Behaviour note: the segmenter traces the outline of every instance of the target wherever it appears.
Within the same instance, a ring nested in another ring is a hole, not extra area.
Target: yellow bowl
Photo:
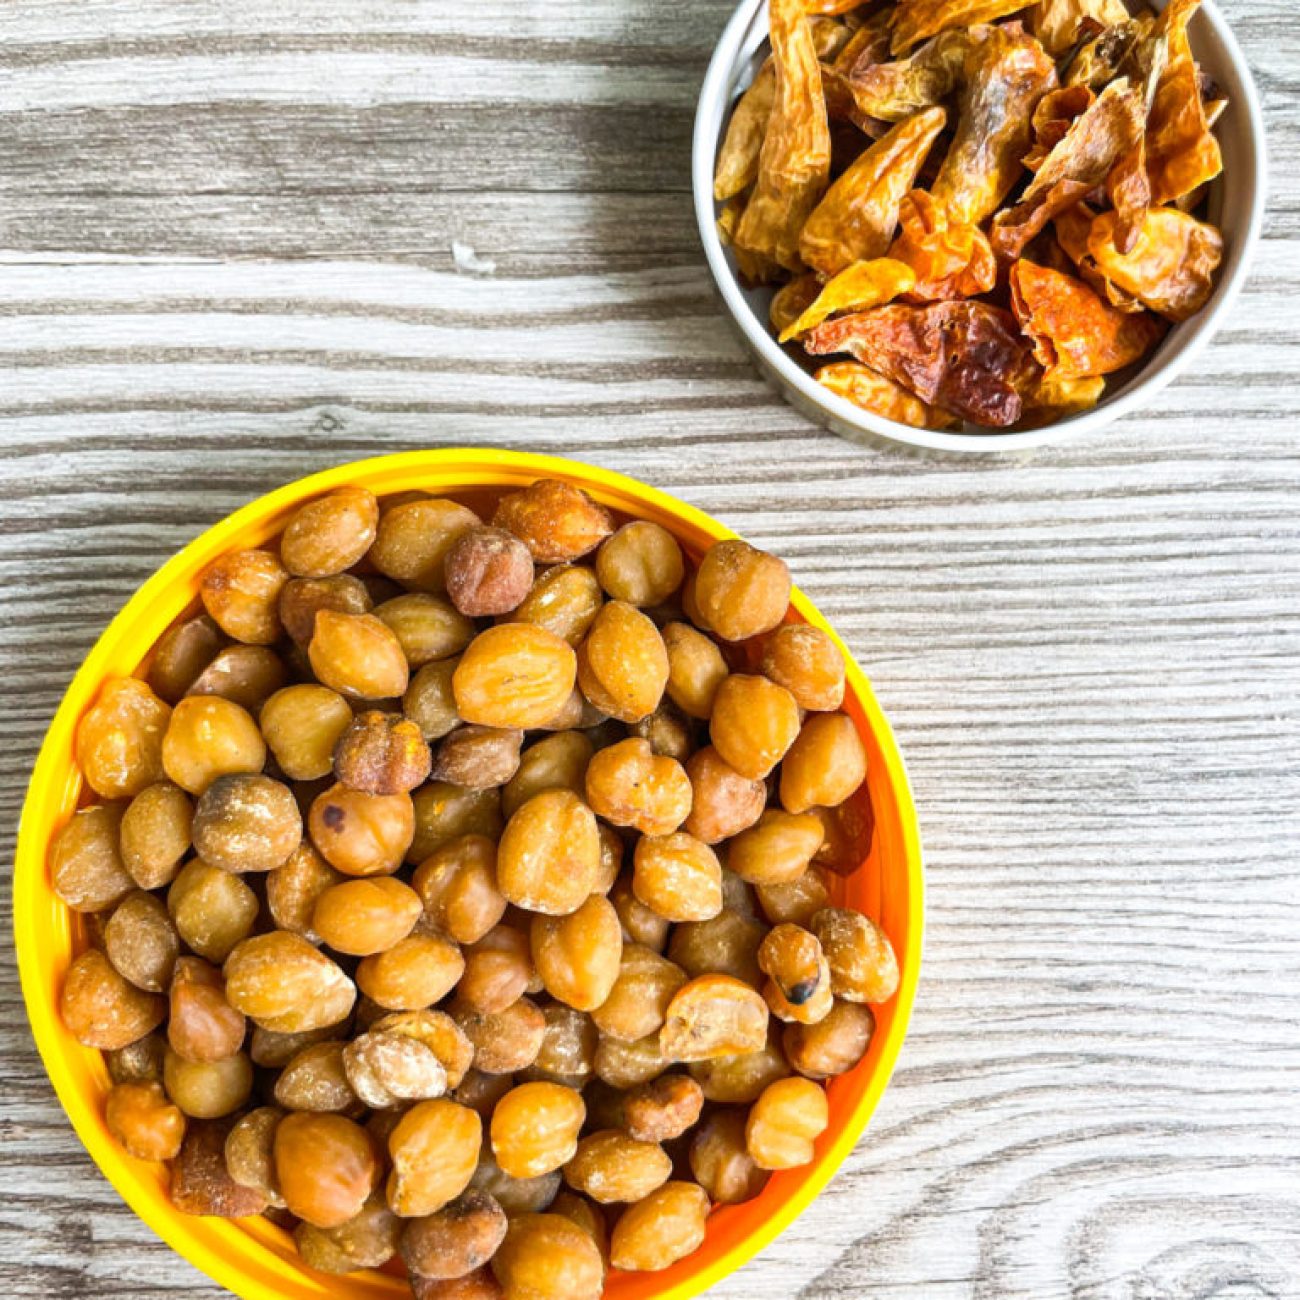
[[[402,1277],[374,1271],[334,1277],[308,1269],[299,1260],[289,1235],[263,1218],[230,1220],[182,1215],[169,1204],[165,1166],[130,1158],[106,1131],[101,1105],[110,1082],[102,1055],[78,1044],[62,1023],[57,1004],[65,970],[86,939],[82,923],[54,894],[46,864],[50,840],[79,804],[83,790],[73,753],[74,728],[108,678],[138,673],[162,631],[195,604],[200,574],[213,559],[232,549],[257,546],[276,536],[303,501],[346,484],[361,484],[381,495],[417,489],[482,502],[545,475],[574,482],[617,513],[656,521],[670,529],[696,559],[714,540],[735,535],[698,510],[624,476],[567,460],[533,454],[470,450],[416,451],[341,466],[282,487],[229,516],[183,549],[142,586],[96,643],[65,694],[39,755],[22,814],[15,865],[14,926],[23,991],[33,1032],[55,1090],[88,1152],[132,1208],[181,1255],[221,1285],[247,1300],[395,1300],[410,1293]],[[895,999],[876,1010],[877,1031],[864,1061],[829,1086],[830,1123],[809,1166],[773,1175],[762,1195],[749,1203],[714,1210],[703,1247],[664,1273],[610,1274],[606,1294],[612,1300],[684,1300],[709,1288],[769,1243],[809,1204],[857,1142],[888,1082],[904,1036],[916,989],[922,943],[923,871],[915,813],[902,760],[866,678],[847,655],[849,680],[845,703],[869,749],[868,787],[877,823],[870,855],[855,874],[838,882],[842,898],[881,922],[898,953],[902,981]],[[796,616],[831,632],[816,608],[796,589],[792,602]]]

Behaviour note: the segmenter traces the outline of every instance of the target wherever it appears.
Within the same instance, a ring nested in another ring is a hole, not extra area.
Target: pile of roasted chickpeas
[[[755,1198],[773,1171],[807,1164],[829,1119],[823,1081],[852,1068],[869,1048],[875,1004],[894,995],[899,971],[888,938],[870,918],[832,903],[834,876],[858,869],[871,844],[865,746],[842,707],[845,664],[829,636],[787,618],[791,583],[785,563],[738,540],[715,543],[693,568],[672,534],[651,521],[622,524],[575,486],[547,479],[501,497],[490,524],[457,500],[343,488],[302,506],[273,545],[225,554],[202,575],[202,607],[166,631],[138,677],[109,681],[78,726],[75,755],[94,801],[59,830],[49,857],[55,891],[85,919],[90,941],[66,974],[61,1014],[79,1042],[107,1053],[106,1126],[132,1157],[171,1161],[171,1198],[182,1212],[229,1216],[265,1214],[292,1231],[306,1264],[336,1274],[403,1260],[416,1296],[464,1300],[596,1300],[607,1269],[662,1270],[700,1246],[711,1206]]]

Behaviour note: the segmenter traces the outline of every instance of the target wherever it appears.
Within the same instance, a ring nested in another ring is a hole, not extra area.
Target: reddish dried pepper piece
[[[965,30],[955,29],[941,33],[921,46],[908,58],[891,62],[874,62],[869,66],[858,66],[848,73],[849,86],[859,110],[872,117],[887,121],[900,121],[923,109],[940,104],[957,86],[963,74],[971,39]]]
[[[852,310],[861,310],[886,303],[911,289],[917,280],[914,271],[904,263],[886,257],[854,263],[828,282],[795,320],[781,330],[778,341],[782,343],[817,326],[834,313]]]
[[[864,0],[804,0],[804,10],[810,15],[821,15],[826,16],[843,15],[860,6]]]
[[[1115,246],[1122,255],[1130,253],[1138,238],[1143,220],[1152,203],[1152,194],[1146,162],[1145,133],[1133,145],[1118,158],[1106,179],[1107,196],[1116,212]]]
[[[1032,27],[1034,34],[1052,55],[1058,57],[1066,53],[1078,40],[1080,31],[1089,19],[1105,29],[1125,21],[1130,16],[1122,0],[1039,0],[1032,13]]]
[[[905,297],[909,302],[921,302],[974,296],[991,290],[996,283],[997,265],[989,240],[978,227],[955,220],[927,191],[915,190],[902,200],[899,213],[901,232],[889,251],[889,257],[909,265],[916,275],[916,282]]]
[[[950,428],[956,423],[955,418],[947,412],[923,402],[889,379],[857,361],[844,361],[829,364],[816,371],[814,377],[832,392],[865,410],[910,427],[936,430]]]
[[[1011,268],[1010,281],[1012,308],[1024,334],[1032,340],[1036,357],[1043,366],[1046,378],[1072,379],[1100,376],[1121,370],[1144,357],[1165,334],[1167,326],[1152,314],[1132,315],[1116,311],[1079,280],[1023,259]]]
[[[949,29],[970,27],[977,24],[988,24],[1026,8],[1022,0],[955,0],[899,0],[895,14],[891,50],[897,56],[905,54],[916,44]]]
[[[1035,38],[1025,34],[1018,22],[974,29],[965,69],[966,84],[961,100],[961,113],[956,136],[932,189],[933,195],[963,221],[978,225],[995,212],[1022,172],[1022,160],[1029,143],[1031,113],[1042,96],[1057,85],[1055,66]]]
[[[1066,179],[1059,182],[1046,193],[1001,211],[993,219],[990,234],[991,244],[998,258],[1005,262],[1015,261],[1029,244],[1054,217],[1079,203],[1093,187],[1088,184]]]
[[[978,301],[940,302],[924,307],[890,305],[826,322],[803,338],[805,349],[813,356],[846,351],[925,401],[986,427],[1007,427],[1021,418],[1023,393],[1036,384],[1038,369],[1011,313]]]
[[[931,108],[893,127],[884,137],[868,148],[832,186],[806,222],[798,246],[803,261],[826,276],[833,276],[856,261],[881,257],[886,251],[896,229],[901,201],[912,185],[923,161],[947,119],[943,108]]]

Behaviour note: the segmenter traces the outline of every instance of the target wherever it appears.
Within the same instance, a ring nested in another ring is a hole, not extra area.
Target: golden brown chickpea
[[[742,776],[752,779],[761,779],[767,776],[786,753],[799,733],[799,708],[788,691],[763,677],[734,673],[726,678],[718,688],[710,721],[710,738],[719,756]]]
[[[274,1098],[279,1105],[289,1111],[319,1113],[358,1113],[358,1095],[352,1086],[345,1066],[344,1053],[349,1044],[334,1040],[309,1045],[294,1055],[282,1070],[274,1086]]]
[[[417,926],[417,930],[385,951],[365,957],[358,965],[355,976],[360,991],[381,1007],[395,1011],[415,1011],[441,1001],[455,986],[464,971],[464,960],[456,944],[436,934],[422,932]]]
[[[756,889],[743,880],[734,872],[724,865],[722,883],[724,907],[728,908],[752,919],[759,919]]]
[[[670,922],[640,901],[633,891],[631,874],[626,872],[619,875],[611,889],[609,897],[616,910],[625,939],[644,946],[658,953],[662,953],[668,941]]]
[[[277,1180],[288,1209],[299,1218],[319,1228],[336,1228],[359,1214],[379,1179],[380,1165],[370,1137],[362,1127],[346,1117],[335,1114],[298,1113],[286,1116],[275,1129],[274,1156]]]
[[[201,577],[199,594],[207,612],[223,631],[234,640],[250,644],[272,645],[284,632],[278,613],[278,600],[282,589],[289,576],[277,556],[265,550],[241,550],[225,554],[212,563]]]
[[[197,1063],[219,1061],[239,1051],[243,1044],[246,1026],[244,1016],[230,1006],[225,997],[224,983],[218,970],[200,958],[184,957],[175,963],[169,995],[168,1042],[173,1051],[184,1060]]]
[[[790,813],[802,813],[814,806],[835,806],[841,804],[855,792],[866,778],[868,753],[852,719],[843,713],[811,714],[803,725],[782,766],[779,787],[781,803]]]
[[[391,598],[376,606],[373,612],[396,636],[411,670],[459,655],[474,638],[476,629],[472,621],[466,618],[445,598],[425,593],[408,593]]]
[[[214,780],[224,775],[260,772],[265,762],[266,748],[256,723],[247,711],[233,702],[213,695],[181,699],[173,711],[162,742],[162,765],[171,781],[192,795],[201,795]]]
[[[169,1098],[189,1117],[199,1119],[216,1119],[232,1114],[245,1105],[251,1093],[253,1082],[252,1064],[245,1053],[239,1052],[216,1061],[188,1062],[168,1047],[164,1059],[163,1083]]]
[[[346,878],[327,864],[309,840],[303,840],[285,863],[271,871],[266,878],[266,896],[268,908],[277,927],[300,935],[315,943],[319,937],[311,926],[317,898],[327,889],[341,882]]]
[[[491,1074],[471,1068],[466,1073],[460,1085],[455,1088],[452,1094],[454,1100],[475,1110],[485,1119],[489,1119],[496,1104],[516,1083],[513,1073]]]
[[[490,1265],[502,1288],[504,1300],[599,1300],[604,1286],[604,1263],[595,1241],[580,1227],[563,1216],[555,1214],[524,1214],[511,1219],[506,1236]]]
[[[523,731],[470,725],[457,728],[441,741],[433,765],[432,774],[435,779],[471,789],[487,789],[502,786],[514,776],[519,766]]]
[[[285,630],[296,646],[305,651],[314,633],[317,614],[324,608],[343,614],[362,614],[372,612],[372,600],[364,582],[350,573],[320,578],[291,578],[281,590],[278,606],[279,615]]]
[[[290,574],[308,577],[323,577],[342,573],[356,564],[363,558],[375,539],[379,515],[378,504],[373,493],[364,488],[347,486],[311,501],[299,509],[287,525],[280,539],[280,557]]]
[[[592,892],[604,896],[609,894],[620,874],[624,853],[623,842],[618,831],[604,823],[598,823],[598,830],[601,849],[600,862]]]
[[[662,634],[669,660],[669,675],[666,689],[669,696],[682,711],[693,718],[709,720],[717,690],[729,672],[721,651],[712,639],[686,623],[672,622],[665,627]]]
[[[523,490],[503,496],[498,504],[493,521],[494,525],[507,530],[523,541],[536,562],[550,564],[573,560],[591,551],[614,530],[609,513],[585,492],[574,486],[554,479],[539,479]]]
[[[598,582],[592,570],[583,566],[559,565],[544,572],[537,577],[530,591],[510,616],[510,620],[538,625],[558,636],[575,648],[583,641],[603,602],[603,596]]]
[[[114,1139],[133,1157],[143,1160],[169,1160],[179,1153],[185,1132],[186,1120],[180,1109],[169,1101],[161,1085],[156,1082],[128,1082],[115,1084],[109,1091],[106,1103],[105,1122]]]
[[[384,699],[403,695],[409,683],[408,663],[399,639],[387,625],[373,614],[346,614],[324,609],[318,613],[308,651],[311,668],[321,683],[349,698]]]
[[[503,1011],[516,1001],[527,991],[535,975],[527,932],[502,922],[465,950],[465,970],[457,989],[458,1002],[472,1011],[491,1014]]]
[[[447,1089],[458,1088],[469,1070],[474,1053],[473,1045],[451,1016],[444,1012],[428,1009],[419,1009],[382,1016],[371,1023],[369,1032],[376,1034],[400,1035],[417,1040],[428,1047],[441,1065],[445,1075]]]
[[[180,1151],[171,1165],[169,1198],[174,1208],[186,1214],[240,1218],[261,1213],[268,1208],[268,1200],[255,1189],[242,1187],[229,1176],[224,1160],[224,1143],[231,1126],[230,1120],[189,1123]]]
[[[533,584],[534,568],[530,551],[518,538],[501,528],[483,526],[472,529],[460,536],[447,554],[445,572],[448,593],[456,608],[464,615],[471,617],[503,615],[514,609],[524,600]]]
[[[377,795],[407,793],[420,785],[430,775],[431,759],[429,748],[417,726],[403,717],[372,710],[358,715],[347,727],[338,740],[333,758],[334,772],[339,781],[350,788]]]
[[[286,1114],[280,1107],[268,1105],[256,1108],[242,1116],[230,1130],[225,1139],[224,1156],[228,1174],[238,1185],[258,1191],[272,1205],[283,1208],[284,1202],[279,1190],[274,1161],[274,1133]]]
[[[620,1270],[659,1271],[692,1253],[704,1241],[709,1200],[703,1189],[694,1183],[672,1180],[626,1210],[615,1226],[611,1238],[611,1264]]]
[[[424,664],[412,677],[403,699],[403,712],[419,729],[426,742],[431,743],[448,734],[462,723],[456,708],[453,686],[454,673],[459,664],[459,657]]]
[[[868,786],[865,781],[857,792],[835,808],[817,807],[808,810],[822,822],[825,838],[815,858],[814,862],[839,875],[851,875],[861,867],[870,856],[874,831],[874,815]]]
[[[255,1065],[271,1069],[282,1069],[302,1049],[315,1043],[331,1040],[344,1029],[341,1025],[325,1026],[311,1031],[293,1032],[270,1031],[254,1024],[250,1040],[249,1053]]]
[[[122,804],[102,804],[79,809],[54,837],[50,850],[49,866],[54,892],[74,911],[85,913],[99,912],[114,906],[133,890],[135,882],[124,864],[119,848],[120,827],[125,817]]]
[[[508,1224],[507,1216],[495,1199],[487,1193],[472,1189],[450,1202],[434,1214],[407,1221],[401,1233],[401,1255],[411,1273],[427,1278],[441,1280],[459,1279],[482,1267],[492,1258],[505,1236]]]
[[[661,635],[652,621],[638,609],[624,601],[611,601],[602,606],[577,652],[577,681],[584,695],[600,712],[628,723],[636,722],[652,713],[663,697],[669,673],[668,658]]]
[[[76,1039],[85,1046],[109,1050],[122,1048],[149,1033],[161,1023],[165,1014],[165,1001],[160,997],[137,988],[121,975],[102,952],[90,948],[78,956],[70,966],[63,985],[60,1008],[64,1023]]]
[[[234,701],[254,714],[258,713],[268,698],[287,683],[288,673],[283,661],[275,651],[265,646],[237,644],[223,648],[195,680],[186,694],[193,695],[215,695]]]
[[[447,1090],[446,1070],[433,1047],[414,1034],[403,1031],[409,1027],[401,1022],[385,1029],[383,1020],[342,1047],[342,1063],[350,1089],[366,1105],[378,1110],[394,1108],[410,1102],[441,1097]]]
[[[483,1072],[496,1074],[511,1073],[525,1069],[535,1061],[545,1036],[546,1022],[542,1011],[528,997],[522,997],[501,1012],[485,1013],[476,1011],[457,1000],[450,1005],[452,1017],[473,1045],[475,1067]]]
[[[599,1036],[595,1026],[588,1015],[562,1004],[552,1004],[543,1009],[546,1026],[541,1046],[535,1060],[528,1070],[529,1077],[580,1087],[591,1078],[593,1070],[593,1060]]]
[[[798,879],[805,871],[822,843],[824,832],[820,820],[809,813],[793,814],[777,809],[767,809],[755,826],[734,837],[728,846],[728,865],[743,879],[755,885],[784,884]]]
[[[269,871],[287,861],[302,840],[302,818],[292,792],[285,784],[258,773],[237,773],[216,778],[197,800],[192,827],[194,847],[203,860],[234,873]]]
[[[791,581],[788,568],[780,559],[737,539],[717,542],[705,554],[696,573],[694,599],[706,627],[728,641],[740,641],[772,630],[784,619],[790,601]]]
[[[472,791],[443,782],[430,781],[412,794],[415,816],[415,832],[407,857],[408,862],[421,863],[446,844],[465,835],[481,835],[495,842],[500,837],[505,823],[501,811],[500,792],[496,790]]]
[[[829,1121],[828,1101],[823,1086],[807,1078],[791,1077],[771,1084],[752,1106],[746,1125],[746,1145],[751,1156],[760,1168],[772,1170],[792,1168],[808,1164],[814,1156],[814,1141],[827,1128]]]
[[[401,1232],[402,1220],[392,1213],[381,1194],[372,1193],[357,1215],[335,1228],[321,1229],[307,1223],[299,1223],[294,1230],[295,1243],[302,1258],[309,1267],[332,1274],[343,1274],[369,1268],[380,1268],[396,1253]]]
[[[832,1001],[830,969],[817,937],[800,926],[784,923],[771,930],[759,947],[758,960],[762,971],[770,977],[762,990],[771,1012],[783,1021],[813,1024],[823,1019],[831,1009]]]
[[[122,1048],[106,1052],[105,1059],[110,1077],[114,1083],[133,1082],[160,1082],[166,1041],[162,1033],[154,1032],[134,1041]]]
[[[638,841],[634,853],[633,889],[638,899],[660,915],[673,922],[705,921],[719,913],[722,908],[721,867],[712,849],[703,842],[684,832],[659,836],[645,836]]]
[[[668,600],[680,587],[684,574],[684,558],[676,539],[664,527],[649,521],[634,521],[622,526],[599,547],[596,559],[597,579],[610,597],[643,608],[659,605]]]
[[[893,996],[899,985],[899,971],[895,953],[888,937],[876,923],[861,913],[848,909],[828,908],[819,912],[812,918],[811,929],[820,941],[829,964],[832,990],[837,997],[853,1002],[884,1003]]]
[[[692,808],[682,828],[707,844],[715,844],[738,834],[758,821],[766,805],[767,792],[764,782],[743,777],[722,759],[714,747],[709,746],[695,752],[684,766],[692,786]]]
[[[692,1174],[713,1202],[720,1204],[737,1204],[753,1199],[763,1190],[770,1176],[768,1172],[759,1168],[750,1155],[745,1141],[746,1113],[739,1110],[725,1109],[713,1112],[700,1126],[690,1144],[689,1161]]]
[[[466,1190],[477,1166],[482,1138],[482,1124],[477,1112],[444,1098],[419,1102],[406,1112],[388,1138],[392,1167],[387,1189],[389,1204],[395,1213],[408,1218],[434,1214]]]
[[[409,1280],[415,1300],[504,1300],[504,1293],[489,1266],[485,1265],[460,1278],[444,1280],[427,1279],[416,1273],[409,1273]]]
[[[571,1191],[563,1190],[556,1196],[549,1209],[550,1213],[567,1218],[590,1236],[600,1252],[604,1266],[608,1268],[608,1233],[603,1212],[589,1200]]]
[[[809,927],[813,915],[831,904],[831,895],[825,870],[814,865],[790,882],[757,886],[757,895],[764,915],[773,924],[787,922]]]
[[[824,1079],[844,1073],[856,1066],[868,1050],[875,1027],[874,1017],[867,1006],[837,999],[828,1015],[815,1025],[788,1024],[783,1033],[783,1047],[790,1064],[801,1074],[813,1079]]]
[[[676,1061],[691,1062],[758,1050],[767,1041],[768,1009],[761,996],[751,987],[727,975],[709,974],[690,980],[675,993],[667,1009],[659,1040],[665,1055]]]
[[[548,790],[532,797],[511,816],[498,844],[497,867],[498,888],[508,901],[526,909],[553,915],[563,915],[576,910],[592,892],[601,869],[601,842],[594,813],[570,790]]]
[[[612,904],[599,894],[592,894],[570,915],[559,917],[537,915],[532,918],[530,934],[532,959],[546,992],[561,1002],[580,1011],[590,1011],[604,1003],[619,976],[623,942],[618,916]]]
[[[770,1083],[791,1073],[776,1034],[770,1030],[764,1046],[756,1051],[725,1056],[692,1063],[688,1067],[689,1073],[699,1083],[707,1101],[725,1104],[748,1104],[753,1102]]]
[[[657,1143],[638,1140],[620,1129],[609,1129],[594,1133],[582,1139],[564,1169],[564,1180],[572,1187],[602,1204],[639,1201],[665,1182],[672,1173],[672,1161]]]
[[[665,836],[676,830],[690,812],[692,795],[691,784],[683,767],[676,760],[654,754],[648,740],[629,738],[596,752],[586,771],[586,794],[593,812],[614,824],[633,828],[648,836]]]
[[[579,1091],[553,1082],[537,1081],[520,1084],[500,1099],[492,1115],[490,1134],[494,1157],[502,1171],[515,1178],[532,1178],[558,1169],[572,1159],[578,1147],[578,1135],[586,1116],[586,1109]]]
[[[377,538],[368,555],[379,571],[414,591],[441,592],[445,590],[445,563],[448,552],[461,535],[481,525],[481,521],[473,511],[453,501],[438,499],[419,499],[384,508],[379,522]]]
[[[163,777],[163,740],[173,711],[143,682],[131,677],[107,681],[96,702],[78,722],[75,739],[75,759],[88,785],[104,799],[130,798]]]
[[[171,782],[162,781],[148,787],[135,796],[123,814],[120,827],[120,851],[123,864],[139,888],[151,890],[169,884],[179,870],[181,862],[190,848],[193,806],[185,792]]]
[[[593,754],[591,742],[579,731],[563,731],[539,740],[522,753],[516,771],[508,780],[502,793],[502,810],[508,818],[532,796],[550,789],[568,789],[581,796],[585,791],[585,775]]]
[[[183,867],[167,891],[167,906],[181,938],[193,952],[212,962],[223,962],[234,947],[251,933],[259,908],[257,897],[239,877],[195,858]]]
[[[819,629],[803,623],[787,623],[775,629],[764,643],[762,670],[765,676],[787,689],[801,708],[813,712],[827,712],[839,709],[843,701],[845,686],[845,659],[831,637]]]
[[[625,1098],[623,1107],[626,1129],[631,1136],[639,1141],[659,1143],[668,1142],[682,1135],[698,1122],[705,1098],[699,1084],[687,1075],[673,1073],[662,1075],[631,1090]]]
[[[667,955],[692,978],[709,973],[727,974],[756,987],[763,981],[756,954],[766,932],[763,923],[727,908],[710,919],[678,925],[674,928]]]
[[[386,952],[410,934],[423,910],[420,896],[408,885],[392,877],[348,880],[325,889],[318,897],[313,914],[313,929],[328,946],[338,952],[360,957]]]
[[[598,1079],[613,1089],[627,1090],[648,1082],[664,1072],[672,1063],[662,1052],[656,1031],[631,1043],[603,1034],[600,1039],[593,1058],[593,1067]],[[617,1118],[610,1117],[608,1126],[619,1127],[623,1124],[621,1091],[620,1090]]]
[[[602,1033],[630,1043],[660,1029],[673,996],[686,980],[685,973],[671,962],[650,949],[634,943],[624,943],[619,975],[608,997],[603,1004],[592,1012],[593,1019]]]
[[[259,720],[262,736],[284,774],[294,781],[314,780],[328,775],[332,769],[334,750],[340,738],[353,722],[353,713],[346,700],[338,693],[317,683],[291,685],[277,692],[264,704]]]
[[[147,673],[148,684],[161,699],[174,706],[224,645],[224,639],[216,625],[207,615],[201,615],[177,623],[164,632],[154,648]]]
[[[497,885],[497,847],[487,835],[471,834],[447,841],[424,860],[414,874],[413,883],[422,900],[429,923],[461,944],[472,944],[483,938],[503,917],[507,904]]]
[[[414,807],[410,796],[405,793],[378,795],[363,793],[337,783],[318,796],[312,804],[308,819],[308,831],[315,846],[330,865],[349,876],[368,876],[392,873],[399,867],[414,837]]]
[[[225,961],[226,998],[233,1007],[268,1029],[295,1032],[341,1023],[349,1014],[355,1000],[355,986],[340,967],[300,936],[278,931],[245,939],[237,945]]]
[[[453,689],[458,713],[465,721],[493,727],[525,729],[547,725],[568,700],[576,680],[576,660],[572,646],[542,627],[524,623],[503,623],[484,630],[469,644],[453,676]]]

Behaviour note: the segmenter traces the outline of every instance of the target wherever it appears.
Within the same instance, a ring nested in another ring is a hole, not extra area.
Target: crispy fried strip
[[[834,313],[852,310],[860,310],[884,304],[911,290],[916,281],[916,274],[909,265],[885,257],[864,261],[855,262],[826,283],[817,296],[794,321],[781,331],[778,341],[784,343],[820,324]]]
[[[1026,8],[1025,0],[899,0],[895,13],[891,50],[895,56],[904,55],[915,45],[945,30],[989,23]]]
[[[857,106],[864,114],[888,121],[900,121],[925,108],[939,104],[955,89],[963,73],[971,38],[964,29],[944,31],[924,44],[906,59],[882,63],[851,71],[848,80]]]
[[[889,379],[857,361],[832,362],[816,371],[814,377],[832,392],[866,410],[899,423],[918,428],[938,430],[952,427],[957,421],[951,414],[923,402]]]

